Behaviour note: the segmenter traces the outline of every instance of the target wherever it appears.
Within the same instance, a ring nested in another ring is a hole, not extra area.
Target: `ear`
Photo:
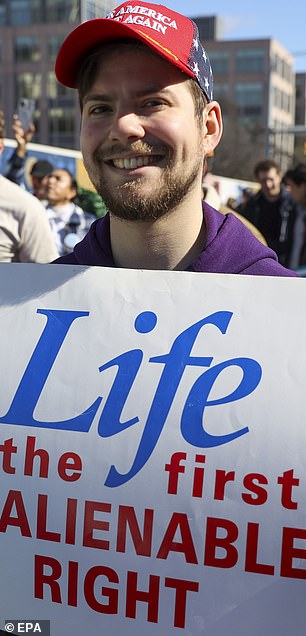
[[[3,151],[4,147],[4,141],[1,137],[0,139],[0,155]]]
[[[221,112],[221,108],[218,102],[212,101],[206,105],[203,114],[203,138],[204,152],[205,156],[209,155],[215,149],[219,142],[221,138],[223,130],[222,116]]]

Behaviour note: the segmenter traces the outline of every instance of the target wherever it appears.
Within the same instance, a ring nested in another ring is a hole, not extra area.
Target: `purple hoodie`
[[[241,221],[231,213],[223,215],[204,202],[203,207],[207,231],[205,249],[187,269],[187,271],[275,276],[298,276],[295,272],[285,268],[278,262],[276,254],[269,248],[260,243]],[[96,220],[91,226],[87,235],[74,247],[74,251],[57,259],[54,263],[63,264],[73,264],[110,267],[115,267],[110,243],[109,214],[104,217]]]

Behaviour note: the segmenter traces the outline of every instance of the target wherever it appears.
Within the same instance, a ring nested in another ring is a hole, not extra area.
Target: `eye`
[[[165,100],[160,97],[152,97],[147,99],[146,99],[143,104],[144,109],[145,108],[152,109],[157,109],[161,108],[166,105]]]
[[[99,116],[109,112],[111,112],[111,108],[109,104],[99,104],[89,107],[88,111],[89,115],[95,116]]]

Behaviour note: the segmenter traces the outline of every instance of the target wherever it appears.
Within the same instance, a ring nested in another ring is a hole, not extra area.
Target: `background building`
[[[75,26],[86,19],[105,16],[114,6],[114,1],[107,0],[2,0],[0,4],[0,107],[4,111],[8,126],[7,134],[10,136],[9,124],[16,109],[17,102],[20,97],[34,98],[36,103],[35,122],[37,130],[35,137],[36,142],[70,148],[79,148],[79,116],[75,91],[63,87],[56,81],[54,73],[54,63],[60,45],[67,34]]]
[[[224,120],[224,134],[213,161],[214,172],[232,177],[252,178],[254,164],[262,158],[270,156],[280,163],[284,170],[292,163],[294,151],[294,135],[292,131],[295,121],[295,83],[294,58],[280,43],[272,39],[264,39],[225,41],[218,39],[218,33],[223,29],[215,22],[215,31],[212,30],[212,18],[197,18],[193,18],[198,24],[201,38],[209,55],[214,75],[214,98],[221,102]]]
[[[295,119],[305,125],[305,73],[294,74],[294,57],[278,42],[272,39],[234,40],[222,40],[223,28],[222,19],[216,16],[194,17],[213,66],[215,98],[221,101],[225,127],[222,140],[212,160],[212,169],[216,174],[248,180],[253,178],[253,168],[256,161],[266,156],[272,156],[279,161],[284,170],[293,162],[295,149],[301,154],[306,138],[300,135],[294,148],[294,129]],[[79,23],[89,18],[105,16],[117,3],[111,0],[0,0],[0,106],[5,114],[8,126],[7,134],[10,138],[10,122],[20,96],[34,98],[36,103],[35,122],[37,130],[33,142],[75,150],[79,150],[79,130],[80,120],[77,96],[73,90],[65,88],[56,81],[54,73],[54,63],[60,45],[67,34]]]

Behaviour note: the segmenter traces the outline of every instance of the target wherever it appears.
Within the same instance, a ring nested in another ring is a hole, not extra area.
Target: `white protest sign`
[[[0,560],[1,564],[0,629],[7,619],[50,619],[52,636],[95,634],[103,635],[150,636],[179,634],[217,636],[260,636],[304,636],[306,619],[306,427],[305,416],[306,374],[306,280],[299,279],[169,272],[150,272],[67,266],[0,264]]]

